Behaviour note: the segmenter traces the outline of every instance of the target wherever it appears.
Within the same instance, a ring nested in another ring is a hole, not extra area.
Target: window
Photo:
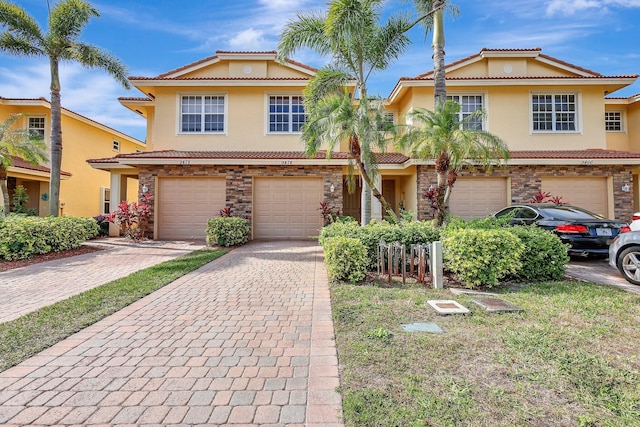
[[[100,198],[101,198],[100,202],[101,210],[100,214],[105,215],[109,213],[110,213],[110,188],[102,187],[100,189]]]
[[[45,117],[28,117],[28,129],[31,134],[36,135],[40,138],[44,139],[45,135]]]
[[[301,132],[301,129],[305,122],[306,118],[302,96],[276,95],[270,95],[269,100],[268,131],[271,133],[284,133]]]
[[[605,114],[605,130],[608,131],[619,131],[617,132],[623,131],[622,112],[618,111],[606,111]]]
[[[181,97],[180,116],[180,131],[184,133],[221,133],[225,132],[225,95],[189,95]]]
[[[573,132],[577,131],[577,96],[574,94],[532,94],[532,128],[534,132]]]
[[[476,111],[483,109],[483,99],[482,95],[453,95],[447,96],[447,100],[451,100],[459,104],[461,108],[459,114],[458,120],[461,122]],[[483,130],[483,120],[481,116],[478,116],[464,124],[464,129],[470,129]]]
[[[119,152],[120,150],[120,145],[119,141],[115,140],[113,140],[112,145],[112,149],[115,151]]]
[[[395,116],[394,112],[390,111],[387,111],[382,113],[382,122],[378,124],[378,130],[382,131],[389,130],[392,128],[395,122],[394,118]]]

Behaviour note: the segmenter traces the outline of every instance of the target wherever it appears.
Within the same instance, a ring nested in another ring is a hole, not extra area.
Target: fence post
[[[443,267],[442,244],[439,240],[432,243],[430,258],[431,264],[432,279],[433,287],[436,289],[443,289]]]

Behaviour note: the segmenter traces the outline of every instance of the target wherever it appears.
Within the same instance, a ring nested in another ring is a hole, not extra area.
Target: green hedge
[[[0,221],[0,258],[7,260],[25,259],[35,255],[77,248],[88,239],[98,236],[99,232],[99,227],[93,218],[71,217],[27,217],[11,215]]]
[[[218,245],[227,247],[241,245],[248,242],[250,235],[250,230],[249,221],[243,218],[233,217],[220,217],[208,220],[206,230],[205,229],[207,245]]]
[[[367,270],[367,252],[365,247],[360,240],[356,238],[340,237],[330,237],[323,240],[323,247],[329,280],[333,282],[338,281],[347,281],[353,283],[358,282],[365,278]]]
[[[532,281],[561,280],[564,276],[566,264],[569,262],[568,250],[568,246],[562,243],[559,237],[551,232],[534,226],[515,226],[507,229],[518,237],[524,245],[524,251],[520,259],[522,266],[520,270],[514,275],[514,279],[520,281]]]
[[[454,229],[447,231],[442,241],[444,262],[447,269],[457,274],[460,279],[464,281],[466,286],[472,288],[479,285],[494,286],[498,284],[499,280],[511,275],[516,275],[522,266],[521,260],[525,247],[521,241],[514,233],[507,229]]]

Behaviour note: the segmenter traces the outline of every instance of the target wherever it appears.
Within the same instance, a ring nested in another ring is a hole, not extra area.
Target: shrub
[[[245,244],[249,240],[250,230],[249,221],[243,218],[233,217],[221,217],[208,220],[206,230],[205,229],[207,245],[218,245],[227,247]]]
[[[106,215],[98,215],[93,217],[93,218],[98,226],[99,227],[99,231],[98,236],[101,237],[108,236],[109,234],[109,221]]]
[[[25,259],[37,254],[41,254],[77,248],[85,241],[98,235],[98,226],[92,218],[69,217],[24,217],[11,215],[0,223],[0,257],[6,260]]]
[[[367,269],[367,251],[363,244],[356,238],[340,237],[332,237],[324,239],[323,246],[328,274],[330,281],[334,282],[339,281],[348,281],[352,283],[358,282],[365,278]]]
[[[559,280],[563,278],[565,271],[565,266],[569,262],[569,258],[566,245],[561,242],[560,238],[551,232],[534,226],[516,226],[507,229],[519,238],[524,245],[524,251],[520,259],[523,267],[513,276],[517,280],[537,281],[554,280]]]
[[[447,269],[455,273],[470,289],[482,284],[491,287],[497,285],[499,280],[507,276],[516,274],[521,267],[521,257],[524,250],[524,246],[520,239],[507,229],[457,229],[448,231],[442,240],[444,260]]]
[[[138,240],[144,238],[144,234],[147,221],[151,214],[149,207],[151,200],[151,195],[147,193],[142,195],[139,202],[132,202],[124,201],[120,203],[115,211],[106,216],[109,222],[119,225],[124,236],[129,239]]]

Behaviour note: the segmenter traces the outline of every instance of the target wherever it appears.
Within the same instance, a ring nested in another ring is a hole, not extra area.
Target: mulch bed
[[[92,246],[84,245],[74,249],[37,255],[27,259],[8,261],[4,261],[0,258],[0,271],[4,271],[27,266],[43,262],[59,259],[71,257],[103,250],[103,248]]]

